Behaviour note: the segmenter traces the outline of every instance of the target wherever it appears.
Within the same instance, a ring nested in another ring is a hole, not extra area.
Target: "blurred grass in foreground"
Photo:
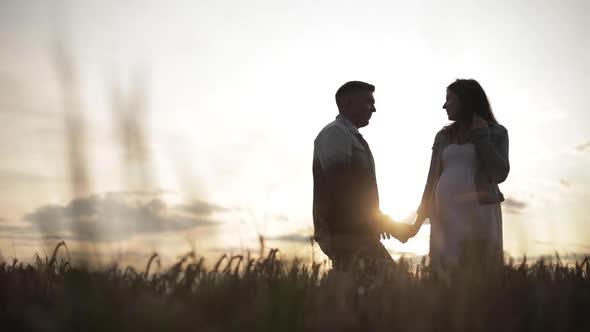
[[[16,261],[0,263],[0,319],[5,331],[541,331],[590,331],[590,266],[587,258],[573,265],[563,265],[557,255],[555,261],[540,260],[534,263],[516,264],[512,261],[502,266],[471,264],[450,271],[448,280],[437,277],[424,262],[415,266],[402,258],[393,266],[377,266],[370,270],[361,267],[350,273],[331,271],[323,264],[304,265],[299,261],[281,259],[275,249],[262,259],[245,256],[223,256],[211,269],[204,266],[203,259],[189,253],[167,270],[159,271],[159,256],[154,254],[147,263],[144,271],[116,266],[101,269],[73,266],[67,261],[56,257],[63,242],[55,248],[52,257],[37,258],[35,263],[27,264]]]

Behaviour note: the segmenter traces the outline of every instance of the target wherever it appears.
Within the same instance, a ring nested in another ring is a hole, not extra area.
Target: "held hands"
[[[420,227],[416,224],[409,224],[394,222],[391,226],[389,232],[392,236],[400,241],[400,242],[405,243],[409,240],[407,239],[414,237],[417,233]]]
[[[381,237],[389,239],[393,237],[403,243],[407,243],[408,239],[416,235],[421,225],[421,223],[408,224],[399,222],[395,222],[392,218],[386,215],[382,215],[385,219],[383,224],[385,230]]]

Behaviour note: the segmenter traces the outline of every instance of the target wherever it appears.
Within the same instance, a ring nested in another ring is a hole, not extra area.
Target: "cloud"
[[[12,222],[12,220],[2,217],[0,217],[0,239],[16,239],[31,240],[29,239],[39,240],[40,238],[39,236],[35,236],[36,230],[30,225],[19,225]]]
[[[177,209],[183,211],[196,215],[201,216],[207,216],[217,212],[225,212],[230,210],[228,208],[222,207],[218,205],[203,201],[198,200],[188,204],[183,204],[175,206]]]
[[[12,170],[6,169],[2,169],[4,170],[0,170],[0,180],[2,183],[15,182],[13,183],[30,182],[37,182],[51,180],[60,181],[58,180],[63,180],[62,178],[49,176],[44,174],[29,172]]]
[[[306,244],[310,243],[313,238],[311,235],[303,235],[298,233],[295,233],[291,234],[286,234],[278,236],[268,237],[266,237],[266,240],[275,241],[293,242],[302,243],[306,243]]]
[[[194,213],[194,211],[180,211],[174,207],[170,207],[163,201],[159,199],[153,199],[144,203],[138,202],[132,203],[120,197],[109,195],[101,197],[95,195],[85,198],[75,199],[65,206],[57,205],[47,205],[39,208],[33,212],[25,215],[24,220],[39,230],[46,236],[58,236],[65,239],[69,238],[87,241],[110,241],[123,240],[135,235],[172,231],[181,231],[190,229],[198,226],[217,225],[218,223],[201,213]]]
[[[243,247],[233,246],[224,246],[222,247],[218,246],[214,246],[216,247],[211,247],[207,248],[207,251],[211,253],[218,254],[216,253],[223,254],[229,254],[231,255],[248,253],[248,252],[252,253],[256,253],[260,251],[260,247],[248,246]]]
[[[0,224],[0,233],[3,232],[17,232],[21,230],[30,230],[30,227],[23,227],[12,225]]]
[[[507,213],[516,214],[522,213],[520,212],[527,207],[527,203],[524,202],[510,197],[503,202],[504,209],[505,208]]]
[[[8,224],[8,219],[0,218],[2,220],[0,223],[0,239],[5,240],[33,241],[37,241],[42,240],[43,236],[39,234],[38,230],[37,230],[30,224],[26,225],[22,225]]]
[[[590,151],[590,141],[576,146],[576,150],[579,152],[581,152]]]
[[[172,191],[168,191],[163,189],[154,189],[152,190],[146,189],[144,190],[131,190],[113,191],[109,191],[104,194],[107,195],[120,197],[127,198],[140,198],[151,197],[155,198],[165,194],[173,193]]]
[[[578,250],[582,249],[582,250],[586,251],[590,250],[590,244],[578,243],[569,242],[561,243],[562,242],[549,241],[535,240],[534,242],[539,245],[545,246],[558,247],[563,247],[563,246],[575,248]]]

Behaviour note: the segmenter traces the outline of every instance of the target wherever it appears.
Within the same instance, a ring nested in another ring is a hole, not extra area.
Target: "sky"
[[[510,256],[590,253],[590,207],[590,119],[585,94],[590,83],[590,43],[587,37],[590,6],[586,1],[288,1],[4,1],[0,2],[0,253],[5,258],[30,259],[36,253],[45,253],[61,239],[70,244],[72,254],[94,249],[108,258],[146,260],[153,251],[172,258],[192,249],[208,257],[259,249],[258,235],[264,235],[267,247],[276,247],[286,254],[322,259],[318,248],[310,246],[312,190],[311,163],[314,137],[337,113],[333,93],[347,80],[362,80],[375,85],[376,111],[369,126],[360,130],[374,153],[382,210],[401,222],[411,222],[425,183],[434,134],[448,122],[442,106],[447,85],[457,78],[476,78],[485,89],[497,118],[509,131],[511,173],[500,187],[507,199],[502,205],[505,249]],[[405,245],[391,239],[383,242],[394,256],[428,254],[429,225]]]

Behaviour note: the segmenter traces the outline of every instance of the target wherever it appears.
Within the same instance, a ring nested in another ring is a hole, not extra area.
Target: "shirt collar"
[[[360,134],[357,127],[345,117],[341,114],[338,114],[335,120],[343,124],[355,135],[360,135]]]

